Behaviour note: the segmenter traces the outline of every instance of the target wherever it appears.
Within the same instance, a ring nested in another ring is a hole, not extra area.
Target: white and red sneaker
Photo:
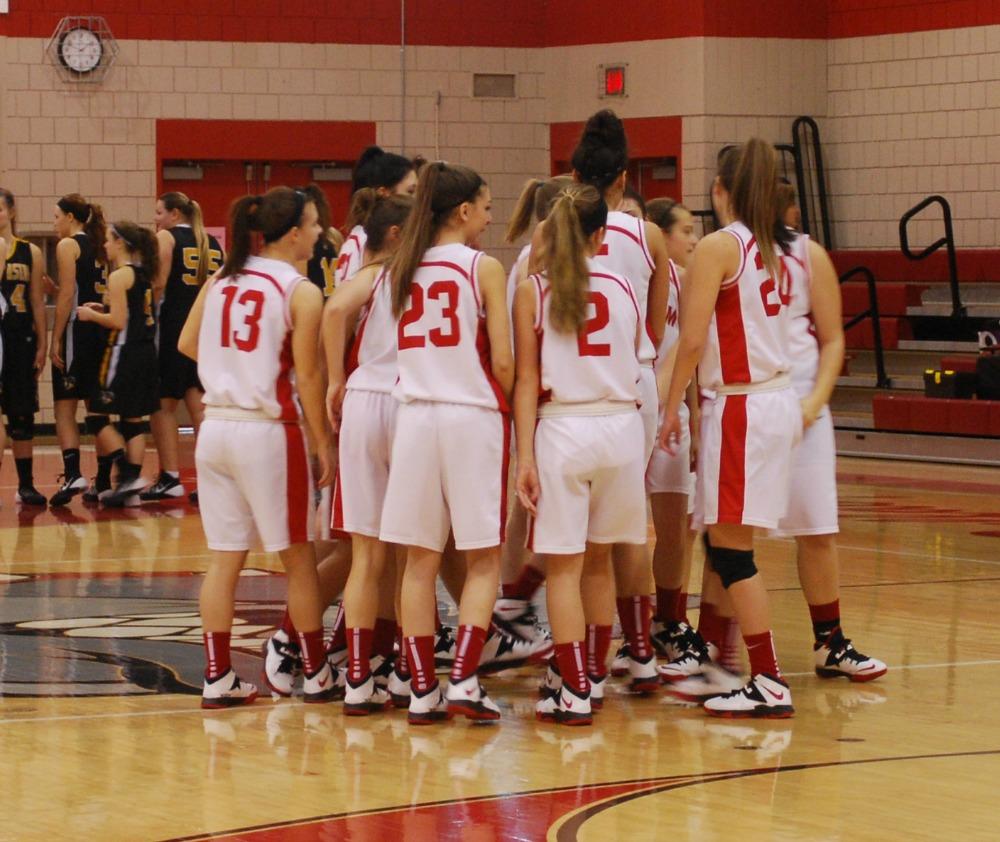
[[[867,682],[878,678],[887,673],[887,665],[880,660],[861,654],[855,649],[850,640],[845,638],[841,630],[837,629],[825,643],[814,646],[815,669],[818,676],[825,678],[846,677],[853,682]]]
[[[630,678],[628,687],[631,692],[642,695],[649,695],[658,691],[661,685],[661,680],[657,668],[656,656],[652,653],[643,660],[630,655],[626,658],[628,671]]]
[[[266,642],[264,648],[264,679],[267,686],[272,692],[284,697],[292,696],[295,679],[301,672],[302,663],[299,645],[289,640],[287,634],[279,628]]]
[[[794,713],[789,686],[782,680],[762,673],[753,676],[748,683],[738,690],[706,700],[703,706],[707,713],[713,716],[735,718],[751,717],[756,718],[783,719],[792,717]]]
[[[303,682],[303,702],[313,704],[323,704],[344,698],[344,677],[339,671],[335,671],[325,660],[319,671],[311,677],[305,676]]]
[[[571,688],[564,683],[558,694],[539,700],[536,706],[536,718],[541,721],[573,726],[583,726],[592,725],[593,717],[590,694],[579,695]]]
[[[450,682],[445,692],[448,714],[453,715],[462,715],[469,719],[477,721],[494,721],[500,719],[501,715],[499,707],[489,698],[483,685],[479,682],[478,675],[474,673],[464,680],[457,682]]]
[[[366,678],[356,685],[348,678],[346,682],[344,702],[344,714],[350,716],[365,716],[388,709],[392,703],[388,691],[377,683],[373,674],[369,673]]]
[[[673,682],[667,685],[666,692],[672,696],[685,702],[699,703],[716,696],[727,694],[742,687],[745,682],[741,676],[726,669],[711,661],[702,665],[699,673],[682,680]]]
[[[408,711],[408,722],[412,725],[427,725],[451,719],[453,715],[448,708],[448,704],[441,690],[439,682],[435,682],[433,686],[422,696],[411,689]]]
[[[259,696],[255,685],[240,680],[231,668],[213,681],[206,677],[203,684],[203,693],[201,703],[201,707],[205,709],[220,709],[251,704]]]

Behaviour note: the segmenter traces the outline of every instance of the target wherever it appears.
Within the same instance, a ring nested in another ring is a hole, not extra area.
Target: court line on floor
[[[133,711],[92,714],[76,714],[56,716],[5,718],[0,718],[0,725],[70,721],[131,718],[153,716],[186,715],[217,716],[224,712],[207,712],[198,707],[149,711]],[[1000,659],[986,659],[972,661],[935,663],[931,664],[916,664],[895,666],[890,664],[889,668],[890,672],[910,670],[996,665],[1000,665]],[[263,704],[258,706],[232,708],[231,711],[256,712],[264,713],[275,708]],[[806,672],[783,673],[783,677],[794,677],[813,676],[813,671]],[[282,705],[288,707],[305,705],[301,700],[284,701]],[[26,697],[8,696],[11,700]]]
[[[889,549],[871,546],[850,545],[838,542],[838,550],[859,551],[925,559],[931,561],[951,561],[984,564],[994,566],[1000,566],[1000,561],[974,558],[962,556],[956,556]],[[762,536],[756,539],[763,542],[770,542],[786,544],[792,544],[796,541],[791,538],[769,537]]]

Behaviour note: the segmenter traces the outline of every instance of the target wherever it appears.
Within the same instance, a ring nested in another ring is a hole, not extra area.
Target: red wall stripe
[[[838,273],[842,273],[856,266],[863,265],[869,267],[879,281],[899,281],[944,283],[948,281],[947,259],[943,250],[937,252],[925,260],[918,262],[910,261],[897,250],[841,250],[831,254]],[[963,249],[959,243],[957,250],[958,276],[962,283],[986,281],[991,282],[1000,282],[1000,249]]]

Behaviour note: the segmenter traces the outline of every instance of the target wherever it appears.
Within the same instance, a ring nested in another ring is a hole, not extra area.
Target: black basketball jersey
[[[160,319],[184,322],[201,288],[198,282],[199,252],[197,243],[192,227],[185,225],[178,225],[168,229],[174,240],[171,265],[160,310]],[[206,278],[211,276],[222,266],[224,258],[222,250],[217,240],[213,236],[206,234],[209,245],[209,257]]]
[[[27,241],[15,237],[12,241],[7,254],[6,267],[0,282],[0,288],[7,304],[7,312],[3,321],[4,332],[12,332],[16,331],[29,332],[33,331],[33,317],[30,296],[30,283],[33,266],[33,259],[30,245]]]
[[[80,253],[76,261],[76,304],[80,305],[92,302],[103,302],[104,296],[107,290],[106,281],[106,268],[97,261],[97,254],[88,237],[81,232],[73,236],[78,245]]]
[[[134,280],[132,285],[126,292],[126,297],[128,314],[125,329],[111,332],[108,342],[109,346],[132,346],[144,343],[153,343],[155,335],[155,320],[153,312],[152,287],[148,273],[142,265],[128,264],[134,271]],[[150,372],[150,377],[155,376],[155,372]]]
[[[323,293],[325,299],[333,293],[335,284],[335,271],[337,259],[337,252],[333,243],[327,236],[322,235],[315,245],[313,257],[307,262],[307,276]]]

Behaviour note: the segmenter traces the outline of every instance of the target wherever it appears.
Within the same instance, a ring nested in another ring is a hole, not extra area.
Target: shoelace
[[[844,639],[835,653],[835,659],[840,660],[847,659],[857,664],[861,664],[869,659],[863,655],[856,650],[849,639]]]

